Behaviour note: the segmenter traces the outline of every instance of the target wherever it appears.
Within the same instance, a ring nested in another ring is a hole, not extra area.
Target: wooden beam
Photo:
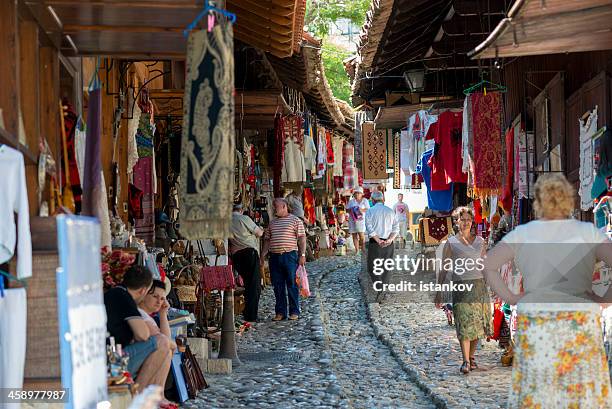
[[[59,136],[60,129],[59,118],[59,97],[60,72],[58,51],[51,47],[41,47],[39,50],[39,70],[40,114],[41,136],[45,138],[50,148],[52,154],[58,165],[60,164],[60,150],[61,142]]]
[[[478,58],[485,58],[508,57],[553,54],[560,54],[572,52],[584,52],[591,51],[608,50],[612,49],[612,32],[606,32],[604,33],[592,33],[577,35],[571,37],[553,38],[545,41],[531,42],[523,42],[517,48],[511,45],[496,47],[494,46],[490,47],[478,56]]]
[[[268,2],[263,3],[261,1],[243,0],[226,0],[226,6],[228,10],[232,11],[235,6],[239,4],[242,4],[250,9],[254,11],[260,11],[269,15],[276,15],[282,17],[291,17],[294,13],[294,7],[288,6],[290,7],[278,6],[273,3],[271,4]]]
[[[260,24],[264,21],[268,21],[271,27],[277,30],[284,30],[288,29],[293,32],[293,20],[290,18],[278,16],[268,11],[255,9],[244,8],[237,4],[235,4],[231,9],[236,13],[238,18],[242,21],[246,18],[252,24]]]
[[[137,33],[151,33],[170,32],[183,33],[186,27],[164,27],[142,26],[135,25],[131,26],[103,25],[85,25],[67,24],[63,26],[63,32],[68,34],[83,31],[98,31],[100,32],[105,31],[114,32]]]
[[[163,9],[187,9],[202,10],[202,4],[197,4],[195,0],[179,0],[168,2],[155,2],[151,1],[147,2],[123,1],[116,2],[89,0],[91,1],[81,0],[44,0],[43,2],[48,5],[55,6],[81,6],[85,5],[90,6],[102,6],[106,8],[140,8]],[[29,4],[36,3],[43,3],[39,0],[32,1],[28,1]]]

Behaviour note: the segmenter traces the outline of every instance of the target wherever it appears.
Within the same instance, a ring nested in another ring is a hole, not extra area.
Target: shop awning
[[[274,119],[276,114],[286,115],[290,113],[290,108],[278,90],[244,91],[240,90],[236,90],[235,101],[235,121],[237,127],[242,126],[242,129],[270,129],[274,127]],[[169,116],[173,118],[177,123],[181,123],[183,118],[183,104],[184,90],[176,89],[178,90],[151,90],[150,97],[154,102],[156,109],[156,116],[163,118]]]
[[[374,121],[377,128],[388,129],[401,128],[406,126],[408,118],[414,113],[424,109],[429,109],[432,104],[411,104],[407,105],[402,105],[390,107],[380,107]]]
[[[509,12],[507,18],[503,19],[485,41],[467,54],[475,58],[492,58],[565,53],[570,52],[580,52],[612,49],[612,0],[607,0],[517,0]]]
[[[66,55],[100,55],[130,58],[182,58],[185,52],[186,42],[183,31],[203,9],[204,0],[132,0],[128,1],[108,0],[27,0],[26,3],[34,16],[52,39],[56,41]],[[279,57],[289,57],[298,49],[301,40],[305,9],[305,0],[227,0],[226,8],[237,15],[237,21],[234,27],[235,38]],[[206,26],[206,18],[201,23]]]

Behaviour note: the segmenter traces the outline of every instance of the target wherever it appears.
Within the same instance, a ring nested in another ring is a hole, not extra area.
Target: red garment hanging
[[[474,209],[474,223],[479,224],[481,224],[483,220],[481,203],[479,199],[475,199],[473,203]]]
[[[327,155],[327,164],[330,165],[334,165],[335,161],[335,160],[332,141],[332,135],[331,131],[327,130],[326,131],[326,135]]]
[[[315,200],[313,192],[311,188],[304,188],[303,197],[304,209],[304,213],[307,220],[308,220],[309,224],[314,225],[316,221],[315,206]]]
[[[513,199],[514,163],[514,127],[510,127],[507,131],[505,136],[506,150],[506,157],[507,171],[501,203],[502,208],[507,212],[511,212],[512,209]]]
[[[436,143],[435,152],[432,158],[433,163],[432,170],[436,168],[444,174],[444,180],[447,184],[452,182],[461,183],[467,183],[468,175],[462,171],[462,160],[461,156],[462,144],[462,132],[463,116],[462,112],[445,111],[439,115],[434,139]]]

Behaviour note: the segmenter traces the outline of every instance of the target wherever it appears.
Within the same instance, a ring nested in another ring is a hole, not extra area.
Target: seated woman
[[[139,310],[152,336],[161,334],[167,337],[170,341],[170,346],[173,352],[177,349],[176,343],[172,339],[168,317],[169,304],[166,298],[166,288],[164,283],[159,280],[153,280],[153,283],[148,293],[139,304]],[[159,326],[153,317],[154,313],[158,315],[159,321]]]

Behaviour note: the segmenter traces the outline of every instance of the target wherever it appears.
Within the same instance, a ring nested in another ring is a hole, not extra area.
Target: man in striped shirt
[[[264,235],[264,243],[261,258],[262,266],[266,256],[270,252],[270,258],[269,262],[271,278],[276,300],[274,321],[280,321],[286,319],[288,311],[290,320],[297,320],[300,314],[299,303],[299,291],[296,281],[296,272],[299,265],[304,265],[306,260],[305,252],[306,248],[306,236],[303,222],[296,216],[289,213],[287,200],[278,197],[273,203],[276,217],[270,224]],[[289,302],[289,312],[287,308],[287,294]]]

